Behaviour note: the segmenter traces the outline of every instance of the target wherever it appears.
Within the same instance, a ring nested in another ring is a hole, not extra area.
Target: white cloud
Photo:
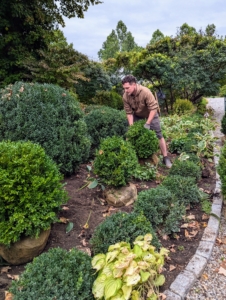
[[[118,21],[122,20],[134,37],[137,44],[144,47],[150,40],[153,32],[158,29],[162,31],[164,35],[175,35],[177,30],[183,23],[187,23],[198,30],[201,28],[204,30],[208,24],[215,24],[219,35],[226,35],[226,26],[225,22],[226,16],[226,4],[225,0],[180,0],[161,0],[157,1],[149,0],[105,0],[103,4],[90,6],[83,19],[74,18],[65,20],[66,26],[63,30],[68,42],[73,44],[75,49],[87,55],[93,59],[98,59],[97,53],[101,48],[103,43],[112,30],[116,28]]]

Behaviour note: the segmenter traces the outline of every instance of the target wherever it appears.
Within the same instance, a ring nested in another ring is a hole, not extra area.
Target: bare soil
[[[70,250],[73,246],[91,255],[89,241],[97,225],[101,223],[106,217],[120,210],[130,212],[134,209],[132,205],[120,208],[114,208],[109,206],[104,199],[102,190],[98,188],[90,189],[86,187],[82,188],[87,182],[87,177],[89,174],[86,164],[80,166],[79,172],[69,177],[65,178],[66,185],[65,187],[69,195],[69,201],[63,205],[61,210],[58,215],[59,219],[64,218],[73,223],[73,229],[68,233],[66,233],[67,224],[62,222],[52,224],[51,233],[44,251],[54,247],[60,247]],[[158,236],[162,245],[170,250],[170,254],[169,258],[166,262],[164,270],[166,281],[161,291],[167,289],[176,277],[185,267],[197,249],[198,245],[208,221],[208,216],[206,217],[201,209],[200,205],[194,205],[187,209],[187,216],[195,216],[194,220],[191,220],[190,227],[181,229],[179,233],[165,237]],[[208,193],[212,198],[216,180],[214,164],[204,159],[203,162],[204,167],[203,176],[198,183],[198,186]],[[0,300],[5,300],[4,295],[10,284],[12,279],[8,277],[15,275],[20,275],[26,265],[12,266],[7,273],[0,273]],[[133,180],[137,187],[138,192],[150,188],[154,188],[161,182],[157,180],[148,182],[146,181]],[[157,171],[163,175],[167,175],[168,170],[164,166],[160,166]],[[83,228],[87,222],[89,228]],[[170,155],[172,160],[175,158],[175,155]]]

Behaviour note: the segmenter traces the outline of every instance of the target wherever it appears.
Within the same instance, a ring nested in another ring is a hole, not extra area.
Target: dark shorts
[[[160,139],[163,137],[161,130],[160,121],[158,113],[156,113],[156,114],[152,121],[150,125],[150,130],[151,130],[155,131],[157,138]],[[133,115],[133,120],[134,122],[144,119],[144,118],[136,116],[137,115]]]

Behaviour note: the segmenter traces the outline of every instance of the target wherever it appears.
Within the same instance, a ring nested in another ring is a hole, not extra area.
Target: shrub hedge
[[[65,90],[57,86],[50,84],[45,84],[17,82],[13,85],[11,85],[0,91],[0,141],[5,140],[10,140],[14,141],[23,140],[29,140],[33,142],[38,143],[44,148],[46,152],[57,164],[61,172],[65,174],[74,172],[77,167],[88,158],[90,147],[90,139],[87,132],[87,128],[86,124],[83,120],[83,113],[74,97]]]

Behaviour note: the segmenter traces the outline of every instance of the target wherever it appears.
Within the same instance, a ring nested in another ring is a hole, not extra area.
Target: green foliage
[[[78,166],[88,158],[90,147],[90,139],[87,132],[86,124],[83,120],[83,113],[76,99],[65,90],[57,86],[49,84],[33,84],[18,82],[13,85],[11,85],[0,91],[0,141],[5,140],[10,140],[14,141],[21,140],[29,140],[33,142],[38,143],[44,148],[46,152],[58,165],[62,173],[69,174],[73,172]]]
[[[221,121],[221,132],[226,135],[226,115],[225,113]]]
[[[197,107],[197,113],[201,113],[199,114],[204,115],[207,110],[207,107],[206,107],[208,103],[208,100],[206,98],[202,97],[200,101],[198,102]]]
[[[226,97],[226,85],[223,85],[220,89],[219,96],[222,97]]]
[[[200,189],[199,191],[200,195],[200,200],[202,211],[204,211],[206,214],[210,214],[212,209],[212,203],[210,199],[210,196],[204,192],[203,193]]]
[[[91,104],[84,107],[84,113],[87,114],[88,114],[94,110],[99,109],[105,109],[106,107],[102,105]]]
[[[133,175],[134,170],[137,166],[138,162],[136,154],[132,147],[130,143],[126,141],[124,141],[122,137],[115,136],[109,137],[103,140],[102,141],[99,148],[99,151],[96,151],[94,162],[94,173],[98,175],[102,180],[106,184],[111,186],[111,185],[116,187],[125,186]]]
[[[188,140],[186,137],[182,137],[180,138],[176,138],[171,140],[169,146],[169,151],[172,153],[179,153],[183,152],[184,148],[184,146]]]
[[[178,175],[169,175],[163,180],[162,185],[164,187],[169,191],[176,196],[177,200],[182,204],[186,206],[190,203],[198,203],[200,200],[200,195],[199,190],[195,182],[195,178],[193,177],[185,177]]]
[[[179,223],[183,216],[185,212],[185,206],[180,203],[176,198],[173,193],[164,186],[159,186],[156,188],[143,191],[138,194],[138,198],[134,205],[134,212],[144,214],[145,216],[151,223],[154,228],[162,229],[162,232],[169,234],[169,233],[179,231]]]
[[[36,0],[30,1],[22,0],[18,1],[10,0],[1,0],[0,25],[0,34],[1,38],[0,49],[1,54],[0,63],[0,86],[3,87],[6,85],[25,78],[25,69],[23,64],[25,60],[33,58],[36,59],[40,59],[38,51],[41,50],[45,50],[51,39],[52,30],[60,25],[64,26],[64,17],[68,17],[71,18],[76,16],[82,18],[84,17],[84,11],[86,11],[90,5],[101,3],[97,0],[64,0],[57,1],[57,5],[53,0]]]
[[[91,61],[81,66],[81,72],[82,70],[84,76],[88,79],[88,81],[80,80],[75,84],[76,93],[78,94],[79,98],[80,101],[86,104],[94,104],[93,99],[98,91],[107,91],[111,90],[112,85],[110,79],[110,77],[104,69],[102,64],[96,62]]]
[[[116,212],[107,218],[95,228],[94,232],[90,241],[91,247],[94,254],[102,253],[106,253],[109,246],[122,241],[129,242],[132,246],[132,243],[138,236],[148,234],[146,233],[151,233],[153,237],[152,243],[155,247],[160,248],[160,244],[150,222],[146,218],[143,214],[138,214],[133,212],[129,214],[125,212]]]
[[[160,271],[164,264],[164,258],[168,256],[168,250],[164,248],[161,248],[160,253],[156,252],[154,247],[151,245],[152,237],[151,233],[144,236],[140,236],[135,240],[133,250],[129,243],[123,242],[110,246],[107,254],[98,254],[93,258],[92,263],[93,268],[97,270],[98,276],[95,281],[92,289],[95,299],[139,299],[141,300],[150,299],[149,294],[151,290],[151,298],[155,299],[159,298],[159,291],[158,287],[164,284],[165,278]]]
[[[177,115],[181,115],[187,113],[192,113],[194,111],[194,107],[191,101],[190,101],[186,99],[176,99],[176,100],[173,105],[173,109],[174,113],[179,114]]]
[[[122,98],[118,93],[113,90],[109,91],[97,91],[93,99],[92,100],[94,103],[98,105],[98,104],[103,105],[117,109],[121,110],[122,108],[123,110],[123,103]]]
[[[124,136],[128,128],[128,124],[125,113],[124,111],[119,111],[115,109],[108,107],[103,106],[97,109],[94,109],[87,114],[84,119],[87,125],[88,132],[91,138],[92,151],[96,150],[99,146],[102,139],[109,137],[116,136]]]
[[[185,177],[193,177],[197,179],[195,180],[199,180],[201,177],[201,170],[200,166],[191,161],[187,160],[183,160],[176,159],[173,163],[173,164],[169,172],[170,175],[179,175]]]
[[[37,298],[40,300],[51,300],[55,299],[64,300],[93,300],[94,298],[92,294],[92,286],[96,277],[91,265],[91,258],[85,253],[73,248],[69,251],[59,248],[52,248],[47,252],[42,254],[38,257],[34,258],[33,262],[26,265],[25,270],[20,277],[18,281],[16,280],[12,282],[12,286],[10,287],[10,291],[13,295],[13,300],[36,300]]]
[[[103,44],[101,49],[99,50],[98,55],[100,59],[101,60],[105,60],[111,58],[113,58],[116,54],[118,52],[128,51],[128,52],[138,48],[137,44],[136,44],[132,35],[129,31],[128,33],[126,25],[121,21],[120,20],[117,24],[116,30],[112,30],[111,34],[107,37],[107,39]]]
[[[139,163],[137,167],[134,171],[133,177],[140,180],[145,180],[149,181],[155,179],[156,177],[156,167],[152,165],[151,164],[146,162],[145,165],[140,165]]]
[[[49,229],[52,223],[57,220],[56,213],[61,204],[65,203],[67,198],[66,193],[63,189],[63,186],[61,182],[62,178],[55,164],[45,153],[42,147],[36,144],[29,142],[9,142],[4,141],[0,143],[0,178],[1,183],[0,196],[0,243],[8,245],[19,240],[22,235],[38,237],[41,231]]]
[[[220,176],[221,181],[221,185],[222,193],[224,196],[225,198],[226,192],[226,144],[222,147],[219,162],[218,167],[217,165],[217,170]]]
[[[158,143],[159,145],[158,139],[155,132],[151,130],[144,128],[145,120],[140,120],[136,122],[131,126],[130,126],[126,134],[127,139],[132,145],[136,152],[138,157],[141,158],[148,158],[158,150]]]

